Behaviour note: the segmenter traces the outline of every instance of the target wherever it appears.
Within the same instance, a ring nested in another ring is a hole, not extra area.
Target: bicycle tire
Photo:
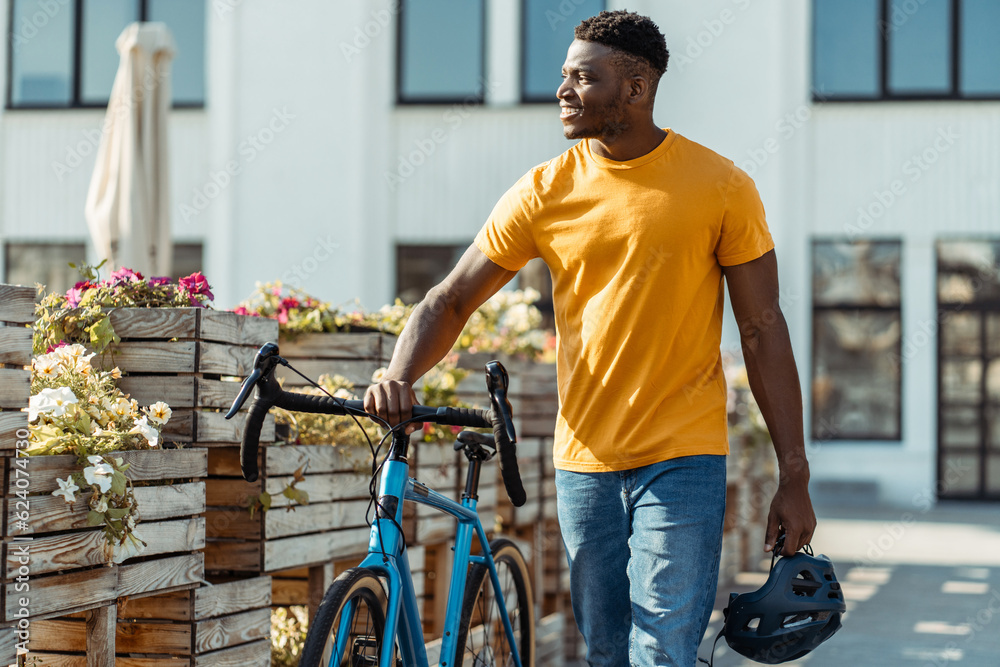
[[[377,665],[383,644],[387,599],[380,579],[370,570],[363,568],[352,568],[339,575],[326,592],[308,631],[299,667],[327,667],[332,664],[344,667],[354,667],[358,665]],[[332,653],[337,639],[336,634],[345,606],[352,602],[351,634],[342,655],[331,664]]]
[[[514,662],[504,629],[488,569],[485,565],[475,564],[469,570],[463,604],[457,644],[461,655],[457,666],[468,665],[475,667],[500,665],[513,666]],[[532,593],[530,572],[518,547],[509,540],[499,537],[490,543],[506,608],[514,632],[522,667],[534,667],[535,637],[534,602]]]

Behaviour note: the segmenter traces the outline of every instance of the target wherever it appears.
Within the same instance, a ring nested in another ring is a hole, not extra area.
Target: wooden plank
[[[293,366],[306,376],[316,380],[321,374],[340,375],[348,379],[351,383],[365,387],[369,385],[374,371],[383,366],[388,362],[351,359],[341,360],[330,360],[302,359],[292,362]],[[275,374],[276,378],[283,379],[285,387],[302,386],[307,384],[300,376],[282,367],[277,367]]]
[[[157,339],[161,340],[170,338],[191,339],[196,337],[198,317],[202,309],[192,307],[188,308],[116,308],[109,311],[111,323],[117,335],[124,340],[131,339]]]
[[[193,662],[193,667],[271,667],[271,643],[269,639],[255,642],[194,657]]]
[[[249,413],[245,412],[238,413],[230,420],[226,420],[223,412],[199,411],[194,413],[196,421],[194,436],[199,443],[223,442],[228,443],[241,441],[245,431]],[[268,414],[265,419],[259,438],[260,443],[274,442],[275,437],[275,430],[274,415]]]
[[[30,370],[7,368],[0,368],[0,408],[24,409],[28,407],[28,399],[30,395]]]
[[[196,377],[197,407],[207,407],[224,409],[228,410],[237,396],[241,387],[241,382],[208,379]],[[243,409],[249,410],[246,404]]]
[[[204,552],[206,570],[212,572],[225,571],[248,572],[260,573],[262,569],[262,543],[258,541],[241,541],[215,540],[207,542]]]
[[[19,431],[23,437],[28,428],[28,417],[27,412],[17,411],[0,411],[0,451],[5,450],[15,450],[17,441]]]
[[[189,621],[193,619],[193,603],[192,598],[194,591],[190,590],[183,590],[137,598],[128,598],[120,608],[120,619],[154,619],[180,621]]]
[[[173,409],[195,407],[196,387],[197,378],[193,375],[163,376],[125,375],[118,382],[119,388],[142,405],[149,405],[158,401],[164,401]]]
[[[272,540],[264,543],[264,572],[273,572],[296,567],[317,565],[332,559],[360,555],[367,551],[370,530],[366,527]]]
[[[35,308],[37,293],[34,287],[0,284],[0,322],[27,324],[33,323],[35,319]]]
[[[165,590],[198,583],[204,579],[204,555],[199,553],[157,559],[131,564],[123,564],[118,567],[118,584],[117,597],[124,597]]]
[[[367,448],[339,445],[321,444],[319,445],[289,445],[269,447],[265,449],[265,464],[263,468],[267,475],[291,475],[299,468],[308,463],[307,474],[331,472],[354,471],[362,470],[369,466],[371,455]]]
[[[116,642],[116,619],[117,610],[116,605],[108,605],[88,612],[86,623],[86,647],[88,663],[88,667],[114,667]]]
[[[256,511],[252,518],[248,509],[244,508],[218,509],[211,509],[205,512],[206,524],[206,533],[209,539],[220,538],[238,538],[246,540],[260,540],[263,535],[262,518],[261,513]]]
[[[63,574],[32,579],[30,583],[31,591],[29,598],[28,612],[31,617],[39,616],[55,612],[67,611],[89,606],[96,606],[102,602],[112,600],[116,598],[117,567],[100,567],[95,569],[75,571]],[[4,584],[4,604],[6,621],[16,620],[21,609],[19,599],[25,597],[24,593],[16,590],[17,583]]]
[[[196,357],[198,346],[196,341],[185,340],[175,341],[149,340],[151,341],[125,341],[111,346],[102,354],[95,357],[92,362],[95,368],[110,370],[116,366],[126,373],[191,373],[196,371]]]
[[[194,644],[195,654],[217,650],[269,637],[271,625],[270,606],[225,616],[196,621],[194,625]]]
[[[8,535],[15,536],[87,528],[86,518],[91,494],[89,491],[78,496],[75,502],[70,504],[60,497],[46,495],[29,497],[30,521],[24,529],[18,526],[16,515],[24,506],[15,501],[8,502]],[[142,521],[154,521],[171,518],[199,514],[205,511],[205,482],[200,482],[174,484],[170,486],[134,487],[134,491]]]
[[[273,604],[277,606],[303,605],[309,603],[309,583],[307,579],[285,579],[273,578],[272,591]]]
[[[396,338],[390,335],[376,332],[346,333],[309,333],[298,335],[294,339],[281,341],[281,355],[295,364],[297,360],[304,358],[342,359],[380,359],[383,338]]]
[[[272,600],[272,583],[269,575],[200,587],[193,592],[194,600],[194,615],[196,619],[206,619],[238,612],[248,609],[269,608]]]
[[[252,371],[254,359],[257,349],[253,347],[241,347],[222,343],[198,342],[198,361],[196,372],[234,376],[246,376]]]
[[[191,663],[190,659],[185,657],[166,656],[149,658],[117,656],[114,663],[114,667],[190,667]],[[38,667],[87,667],[87,659],[85,655],[61,654],[31,651],[29,658],[38,658]]]
[[[14,326],[6,327],[0,326],[0,364],[8,364],[26,366],[31,364],[32,348],[32,329],[21,326]]]
[[[117,651],[123,653],[132,653],[190,655],[192,643],[192,628],[190,623],[179,623],[167,621],[141,621],[119,624],[116,635]]]
[[[328,473],[330,474],[306,475],[304,480],[296,484],[296,488],[305,491],[309,494],[310,504],[342,499],[368,498],[370,475],[347,473]],[[292,501],[282,495],[284,491],[294,478],[281,476],[268,478],[265,483],[265,490],[272,495],[272,508],[291,505]]]
[[[201,315],[199,338],[203,340],[258,347],[268,342],[277,342],[279,338],[279,326],[277,321],[267,318],[242,315],[226,311],[202,310]]]
[[[335,577],[335,569],[332,562],[328,561],[309,568],[308,569],[307,589],[308,617],[310,620],[315,619],[318,610],[329,587],[333,584]]]
[[[9,665],[17,662],[17,656],[16,645],[18,640],[15,627],[4,627],[0,629],[0,664]]]
[[[242,477],[240,463],[240,455],[238,446],[231,447],[213,447],[208,450],[208,475],[215,476]],[[263,450],[268,448],[260,448]]]
[[[264,514],[264,538],[270,539],[366,525],[365,515],[369,504],[368,498],[361,500],[341,500],[325,503],[314,503],[304,506],[288,506],[288,509],[272,509]]]
[[[107,562],[107,541],[102,529],[93,529],[36,538],[30,543],[29,575],[34,576],[60,570],[76,569],[82,567],[102,565]],[[203,548],[205,543],[205,517],[196,517],[189,519],[141,523],[138,531],[147,545],[141,556],[146,557],[181,551],[193,551]],[[21,565],[15,550],[8,550],[5,573],[5,578],[11,580],[18,576]]]
[[[243,509],[247,508],[250,497],[259,495],[263,486],[263,480],[259,479],[254,482],[247,482],[242,479],[224,478],[222,479],[208,479],[206,485],[206,500],[208,508],[229,507],[234,507]]]
[[[114,457],[120,457],[131,466],[125,474],[135,482],[170,479],[174,480],[203,477],[207,475],[207,450],[200,448],[187,448],[183,449],[129,451],[110,453]],[[32,493],[50,493],[58,487],[56,478],[64,478],[78,471],[77,458],[70,455],[28,457]],[[12,495],[18,490],[12,478],[8,488],[8,495]]]

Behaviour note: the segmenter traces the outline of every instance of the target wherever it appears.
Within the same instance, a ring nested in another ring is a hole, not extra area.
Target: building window
[[[561,81],[561,69],[566,57],[567,50],[574,38],[574,29],[583,19],[596,15],[605,9],[606,0],[576,0],[569,2],[562,0],[523,0],[522,75],[521,97],[523,102],[541,102],[552,103]]]
[[[441,282],[456,265],[470,244],[432,245],[398,245],[396,249],[396,296],[405,303],[413,304],[421,301],[429,289]]]
[[[1000,240],[948,240],[937,243],[937,284],[939,348],[938,379],[939,412],[938,421],[938,491],[941,498],[1000,499]]]
[[[485,10],[483,0],[402,0],[400,7],[398,39],[397,98],[400,103],[434,103],[479,102],[484,101],[485,25]]]
[[[33,285],[37,283],[44,285],[47,292],[65,292],[81,279],[77,268],[87,262],[85,242],[48,243],[42,242],[7,242],[4,249],[5,257],[4,282],[8,284]],[[177,279],[203,270],[203,244],[199,242],[174,243],[171,278]],[[102,268],[101,273],[106,278],[109,270]]]
[[[37,108],[103,107],[107,105],[120,59],[114,43],[125,27],[136,21],[158,21],[166,23],[173,35],[176,51],[171,66],[172,97],[174,106],[203,106],[205,94],[205,32],[206,10],[205,0],[52,0],[46,3],[35,0],[13,0],[10,13],[8,103],[10,108]]]
[[[901,440],[901,300],[900,279],[901,245],[899,241],[868,241],[856,242],[816,240],[812,247],[813,273],[812,437],[817,440]]]
[[[1000,40],[995,39],[1000,29],[1000,4],[994,0],[814,0],[814,19],[813,96],[815,100],[1000,99]]]

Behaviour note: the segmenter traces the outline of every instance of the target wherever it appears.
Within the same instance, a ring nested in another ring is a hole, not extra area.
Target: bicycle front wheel
[[[503,608],[501,609],[488,568],[484,565],[473,565],[468,575],[457,644],[462,655],[456,664],[475,667],[494,666],[498,665],[516,667],[510,643],[505,631],[502,613],[509,618],[522,667],[534,667],[535,630],[533,598],[529,571],[521,552],[512,541],[500,538],[490,543],[503,597]]]
[[[356,667],[364,665],[378,665],[384,639],[385,619],[387,600],[381,581],[372,571],[362,568],[352,568],[339,575],[326,593],[308,631],[300,667]]]

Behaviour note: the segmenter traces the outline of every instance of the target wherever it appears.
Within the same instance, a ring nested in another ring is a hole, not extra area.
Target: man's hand
[[[384,379],[378,383],[371,386],[366,390],[364,397],[364,406],[366,411],[377,415],[393,426],[410,418],[413,405],[417,403],[415,394],[411,384],[403,381]],[[407,434],[411,433],[421,427],[418,423],[412,423],[405,428]]]
[[[807,482],[797,480],[780,483],[771,503],[767,521],[764,551],[769,552],[773,549],[780,534],[784,533],[785,539],[782,555],[788,556],[792,555],[811,541],[817,523],[808,491]]]

